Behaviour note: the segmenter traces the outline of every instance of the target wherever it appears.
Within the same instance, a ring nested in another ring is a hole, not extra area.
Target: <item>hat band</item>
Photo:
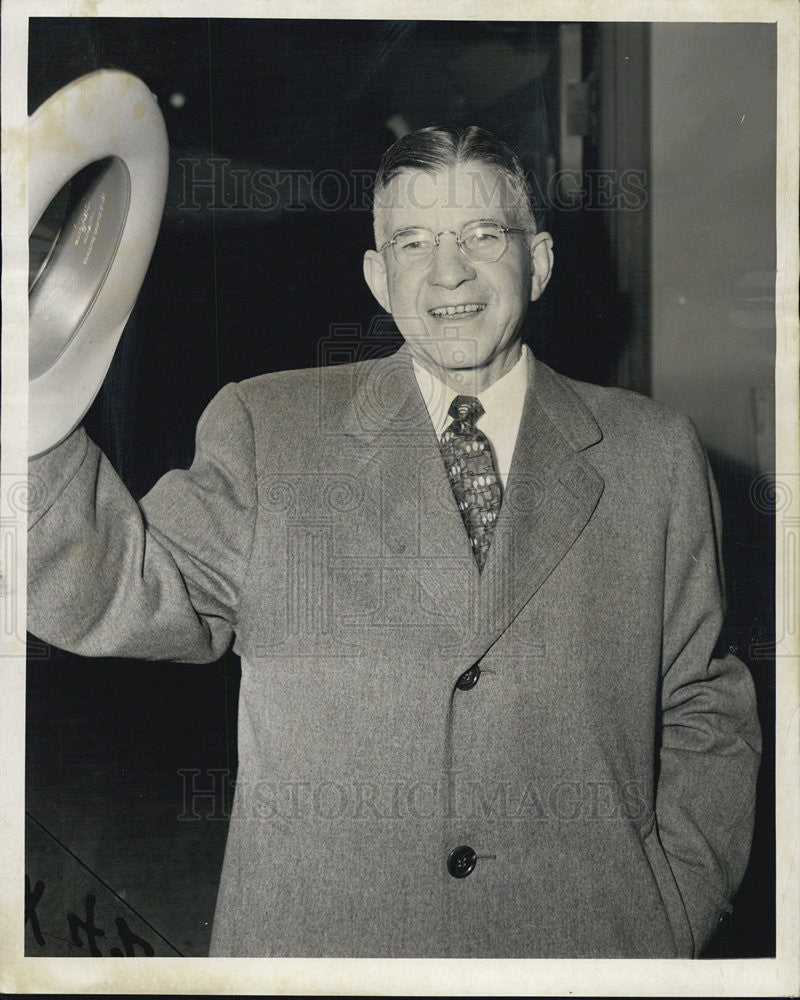
[[[53,236],[54,226],[46,211],[30,238],[31,253],[46,251],[45,259],[34,276],[29,291],[29,326],[30,332],[29,377],[34,380],[54,364],[74,340],[103,285],[115,256],[124,227],[130,202],[130,175],[123,161],[117,157],[110,157],[87,166],[69,181],[51,204],[63,204],[62,192],[67,191],[66,215]]]

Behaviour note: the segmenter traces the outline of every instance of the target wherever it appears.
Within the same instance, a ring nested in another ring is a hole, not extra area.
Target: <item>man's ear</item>
[[[549,281],[552,272],[554,260],[553,247],[553,240],[549,233],[543,231],[536,234],[532,239],[530,245],[531,269],[531,284],[530,301],[536,301],[543,293]]]
[[[363,262],[363,271],[366,282],[375,298],[387,313],[391,313],[391,309],[386,269],[383,255],[375,250],[367,250],[364,255]]]

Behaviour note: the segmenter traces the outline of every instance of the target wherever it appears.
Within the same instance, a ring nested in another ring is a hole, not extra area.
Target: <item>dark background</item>
[[[369,182],[381,154],[395,137],[391,120],[411,129],[431,123],[483,124],[509,143],[541,181],[535,196],[542,223],[556,236],[556,270],[545,297],[530,308],[524,335],[538,357],[569,376],[647,391],[647,295],[632,296],[619,275],[622,259],[631,254],[609,212],[567,209],[552,194],[561,146],[558,23],[91,19],[31,19],[29,48],[29,112],[68,81],[96,68],[123,68],[141,77],[158,97],[170,139],[170,178],[163,223],[147,278],[105,383],[85,422],[136,498],[144,494],[165,470],[191,463],[196,420],[219,386],[257,373],[325,363],[324,345],[340,329],[356,357],[392,352],[401,341],[361,279],[361,256],[372,243]],[[27,954],[92,954],[90,923],[105,930],[94,939],[96,953],[109,954],[119,915],[159,954],[205,954],[226,832],[225,817],[235,776],[238,663],[233,653],[214,665],[192,666],[78,658],[31,638],[28,663],[27,744],[28,875],[43,886],[36,908],[42,943],[28,921]],[[749,662],[756,683],[766,747],[759,787],[759,817],[751,862],[731,921],[712,943],[709,955],[739,957],[774,955],[774,684],[768,646],[773,633],[772,521],[745,502],[754,470],[712,453],[725,514],[728,644]],[[580,36],[584,66],[592,83],[583,130],[584,167],[602,166],[602,98],[610,73],[599,26],[586,23]],[[280,187],[281,197],[270,209],[253,201],[248,179],[263,168],[328,177],[317,189]],[[647,206],[643,204],[628,237],[639,241],[636,271],[648,276]],[[213,792],[191,819],[182,794],[190,781]],[[631,143],[636,164],[647,162],[647,131]],[[639,57],[646,59],[646,29],[639,36]],[[95,897],[93,919],[87,913],[87,896]]]

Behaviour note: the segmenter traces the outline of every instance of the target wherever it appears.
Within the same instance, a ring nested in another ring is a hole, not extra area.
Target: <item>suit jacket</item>
[[[637,957],[698,955],[726,910],[744,872],[751,839],[760,738],[750,675],[741,662],[716,650],[722,620],[717,500],[705,457],[690,420],[634,394],[570,381],[535,361],[496,533],[482,574],[477,570],[405,347],[390,358],[325,369],[283,372],[224,387],[200,420],[193,466],[166,474],[138,506],[83,431],[32,464],[34,507],[29,543],[29,628],[42,638],[82,654],[201,661],[218,658],[232,641],[243,662],[239,710],[239,770],[212,940],[216,955]],[[467,860],[454,877],[452,851]]]

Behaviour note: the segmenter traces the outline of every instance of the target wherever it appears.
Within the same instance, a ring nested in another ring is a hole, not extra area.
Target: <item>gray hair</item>
[[[375,179],[373,203],[373,224],[376,247],[380,247],[388,237],[385,228],[386,205],[383,196],[389,183],[399,174],[408,171],[420,171],[432,174],[444,169],[471,161],[488,164],[496,168],[507,184],[507,202],[509,211],[513,213],[530,240],[537,231],[528,184],[521,162],[512,150],[489,131],[477,126],[470,126],[465,128],[429,126],[410,133],[397,140],[383,155]]]

